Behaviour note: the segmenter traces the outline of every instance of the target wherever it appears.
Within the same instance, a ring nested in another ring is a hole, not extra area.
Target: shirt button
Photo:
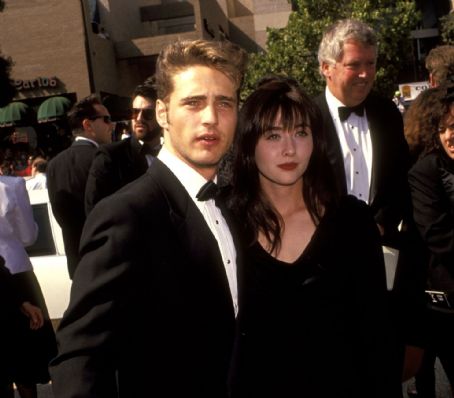
[[[360,192],[359,196],[362,197],[362,194]]]
[[[356,152],[356,148],[352,148],[354,149],[352,150]]]
[[[358,175],[360,173],[357,171],[354,173]]]
[[[232,263],[231,262],[228,258],[227,263],[228,264]]]
[[[218,219],[217,221],[216,219],[215,222],[218,226],[219,222]]]

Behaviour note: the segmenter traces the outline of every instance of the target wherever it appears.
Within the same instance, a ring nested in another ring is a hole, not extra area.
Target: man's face
[[[99,144],[103,144],[110,143],[112,138],[112,134],[113,124],[110,119],[110,115],[106,107],[102,105],[95,104],[94,107],[96,110],[96,117],[89,120],[84,126],[86,132],[86,136]]]
[[[355,106],[364,101],[372,88],[376,72],[376,48],[372,46],[367,46],[354,41],[348,41],[344,43],[342,58],[334,64],[322,63],[322,72],[326,79],[327,85],[332,94],[344,104],[347,106]]]
[[[141,96],[138,96],[134,98],[132,106],[132,127],[133,133],[138,140],[150,143],[155,140],[157,141],[160,135],[161,129],[156,120],[155,109],[155,102]]]
[[[216,173],[218,164],[231,145],[233,140],[237,121],[237,100],[236,87],[233,81],[221,72],[205,66],[191,66],[176,74],[173,78],[173,90],[166,103],[161,100],[157,100],[156,111],[158,122],[164,130],[164,146],[170,151],[206,178],[211,179]]]

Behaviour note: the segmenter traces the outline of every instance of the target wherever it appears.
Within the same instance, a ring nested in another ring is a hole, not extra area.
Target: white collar
[[[333,119],[339,120],[339,115],[338,108],[340,107],[347,106],[341,102],[338,98],[334,96],[328,87],[329,86],[326,86],[325,91],[325,95],[329,110],[331,115]]]
[[[194,201],[196,200],[196,196],[201,188],[207,181],[204,177],[191,167],[175,155],[168,150],[164,145],[160,151],[157,157],[161,161],[168,167],[182,184],[189,194]],[[216,183],[216,176],[214,180]]]
[[[75,141],[88,141],[94,145],[98,148],[99,146],[99,144],[95,141],[89,138],[82,136],[76,136],[75,139]]]

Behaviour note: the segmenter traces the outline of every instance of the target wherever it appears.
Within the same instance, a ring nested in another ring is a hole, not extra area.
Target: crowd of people
[[[160,397],[253,398],[298,397],[325,398],[402,397],[402,382],[415,375],[418,398],[435,398],[434,360],[439,357],[453,387],[454,383],[454,163],[454,75],[446,60],[452,48],[437,49],[427,59],[432,88],[422,93],[407,110],[399,109],[392,100],[373,93],[378,53],[377,33],[364,22],[348,19],[338,21],[325,31],[318,50],[319,70],[327,85],[313,100],[292,77],[265,76],[240,107],[239,94],[248,59],[244,50],[227,41],[177,41],[164,47],[157,59],[155,74],[137,87],[132,96],[132,132],[119,142],[111,142],[113,125],[109,111],[94,94],[77,102],[67,115],[75,140],[48,163],[39,156],[29,164],[34,178],[27,181],[27,189],[47,187],[52,210],[61,227],[72,286],[70,303],[57,330],[58,354],[52,332],[46,334],[46,361],[50,359],[50,373],[26,380],[25,387],[51,379],[55,397]],[[48,316],[27,257],[17,257],[34,237],[21,238],[10,211],[3,211],[3,203],[14,202],[13,177],[0,177],[0,253],[9,272],[0,268],[0,282],[10,287],[12,276],[23,280],[8,291],[9,313],[23,311],[31,329],[44,329]],[[1,367],[8,364],[0,357],[0,395],[22,380]],[[229,149],[233,148],[230,178],[220,186],[221,163]],[[25,215],[31,213],[23,179],[20,184]],[[36,298],[24,294],[25,280],[32,280]],[[36,234],[32,219],[25,231]]]

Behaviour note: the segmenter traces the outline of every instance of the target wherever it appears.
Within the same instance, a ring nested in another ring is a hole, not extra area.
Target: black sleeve
[[[352,305],[356,305],[358,320],[357,338],[359,342],[357,346],[357,355],[360,374],[359,382],[364,395],[377,398],[390,397],[400,397],[401,391],[401,373],[394,364],[397,358],[396,345],[396,336],[392,325],[388,308],[385,267],[379,232],[369,207],[363,202],[352,198],[349,216],[345,222],[350,222],[346,227],[347,243],[350,247],[351,276],[354,283],[355,299]]]
[[[73,280],[69,307],[65,313],[57,332],[57,340],[59,347],[59,354],[51,363],[50,367],[55,395],[61,397],[84,396],[89,398],[117,396],[115,372],[116,366],[116,346],[114,341],[118,336],[120,317],[118,312],[123,303],[123,295],[132,290],[130,285],[133,254],[139,252],[137,245],[140,240],[137,224],[137,218],[121,200],[111,196],[103,207],[95,207],[88,217],[84,229],[81,241],[81,259]]]
[[[452,267],[451,271],[454,273],[454,215],[439,175],[439,170],[436,164],[434,157],[427,157],[418,162],[411,170],[409,174],[409,181],[411,188],[414,216],[417,227],[430,251],[444,264]]]

